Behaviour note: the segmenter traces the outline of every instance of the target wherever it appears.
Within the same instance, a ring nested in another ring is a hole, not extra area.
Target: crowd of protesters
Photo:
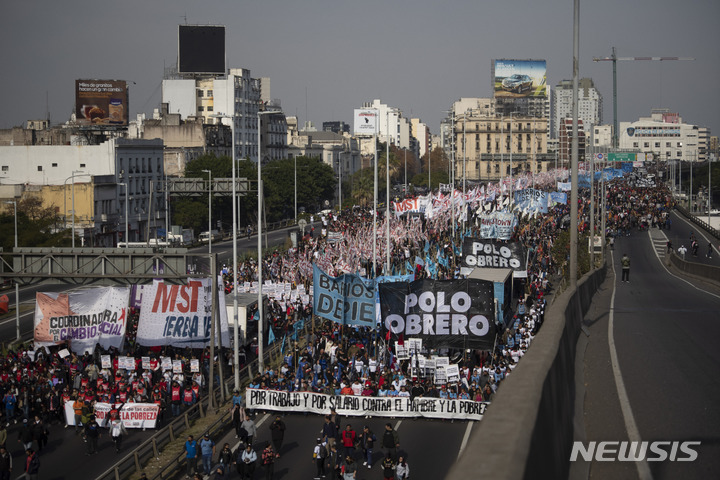
[[[341,395],[455,398],[490,402],[502,379],[510,375],[544,321],[545,299],[561,261],[551,254],[558,233],[568,227],[569,205],[555,205],[547,214],[524,217],[510,239],[521,242],[529,252],[528,277],[515,285],[516,306],[508,324],[500,327],[496,347],[490,351],[433,351],[428,354],[456,354],[453,361],[460,366],[460,379],[440,386],[413,367],[410,361],[395,358],[390,340],[381,333],[362,328],[352,328],[316,318],[313,333],[303,342],[286,342],[282,364],[260,373],[251,380],[250,388],[304,391]],[[96,402],[119,403],[156,403],[160,410],[158,424],[198,402],[208,386],[210,349],[196,350],[167,347],[146,348],[135,343],[139,311],[131,308],[124,350],[97,348],[94,354],[61,353],[65,346],[34,350],[20,348],[0,358],[0,396],[3,402],[0,420],[0,448],[5,442],[8,427],[18,425],[18,434],[30,458],[45,447],[49,425],[65,423],[65,402],[72,402],[77,433],[89,439],[94,435],[85,428],[94,424],[93,407]],[[369,261],[372,213],[369,209],[352,208],[323,218],[320,231],[310,230],[295,249],[268,251],[262,259],[264,278],[310,289],[313,262],[321,263],[331,275],[353,270],[368,278],[378,275],[414,274],[416,278],[461,279],[459,247],[464,237],[478,237],[478,227],[470,208],[465,209],[466,221],[458,217],[454,239],[446,216],[428,220],[391,219],[390,270],[385,272],[383,215],[379,215],[377,263]],[[673,206],[672,197],[665,187],[635,188],[623,182],[609,184],[607,195],[607,232],[610,236],[627,234],[632,228],[671,228],[669,213]],[[296,323],[312,320],[312,298],[271,298],[265,318],[276,339],[288,337]],[[238,278],[240,283],[257,281],[257,261],[249,259],[239,263]],[[160,356],[182,361],[182,372],[160,369]],[[132,355],[136,360],[135,370],[118,369],[119,355]],[[588,198],[580,197],[579,217],[586,220],[589,209]],[[226,291],[232,291],[232,269],[223,268]],[[429,256],[432,262],[419,269],[410,259]],[[230,352],[220,352],[222,364],[233,367]],[[111,355],[111,367],[102,369],[101,355]],[[328,232],[344,232],[341,241],[330,241]],[[192,359],[199,359],[199,371],[190,371]],[[248,359],[256,352],[256,339],[247,351]],[[331,455],[330,446],[325,438],[325,454]],[[148,366],[140,360],[143,356],[150,357]],[[352,251],[350,256],[340,254],[344,248]],[[254,312],[250,310],[247,323],[252,323]],[[115,449],[119,451],[122,443],[117,439]],[[580,230],[590,228],[584,220]],[[263,463],[271,458],[263,453]]]

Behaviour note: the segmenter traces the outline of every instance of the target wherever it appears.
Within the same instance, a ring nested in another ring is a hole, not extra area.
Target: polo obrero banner
[[[492,319],[496,317],[493,295],[494,290],[493,282],[473,279],[457,280],[425,280],[411,282],[397,282],[378,285],[380,292],[380,302],[383,324],[392,334],[422,338],[425,345],[432,347],[442,347],[492,349],[496,333],[496,327]]]
[[[506,242],[468,237],[464,238],[462,250],[462,266],[472,268],[478,267],[487,268],[509,268],[513,270],[513,276],[517,278],[527,277],[527,263],[525,247],[519,242]]]

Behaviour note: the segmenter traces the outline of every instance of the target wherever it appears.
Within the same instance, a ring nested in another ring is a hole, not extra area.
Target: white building
[[[595,125],[592,130],[592,144],[593,148],[611,148],[613,140],[613,125]]]
[[[364,103],[362,108],[367,109],[374,109],[378,110],[378,140],[381,142],[387,142],[389,137],[390,143],[400,148],[411,149],[415,140],[411,139],[411,125],[408,119],[404,118],[400,110],[382,103],[379,99],[374,99],[372,103]]]
[[[709,137],[705,128],[683,123],[679,114],[671,113],[666,109],[653,109],[650,117],[642,117],[634,122],[620,122],[619,145],[620,149],[636,150],[646,153],[652,153],[659,156],[660,160],[669,160],[674,159],[688,161],[706,161],[709,144]]]
[[[167,103],[169,114],[179,113],[183,118],[194,117],[204,117],[205,123],[215,123],[219,121],[233,127],[236,158],[249,158],[253,161],[257,162],[258,128],[258,112],[262,103],[267,104],[270,97],[270,79],[266,77],[260,79],[252,78],[249,69],[231,68],[226,78],[179,79],[167,78],[162,81],[162,103]],[[267,122],[270,126],[260,127],[263,132],[263,158],[285,158],[287,145],[284,132],[280,132],[285,124],[284,116],[276,115],[262,115],[262,124]]]
[[[164,177],[163,160],[163,144],[161,140],[134,140],[116,138],[97,145],[0,146],[0,196],[6,196],[1,192],[11,189],[14,198],[29,195],[40,197],[45,207],[54,207],[65,220],[65,228],[70,228],[74,216],[77,234],[84,238],[83,245],[114,246],[124,232],[127,221],[130,241],[144,241],[157,236],[157,229],[165,229],[165,200],[161,190]]]
[[[588,78],[583,78],[579,80],[578,98],[578,116],[582,120],[587,132],[593,131],[593,126],[602,124],[603,106],[602,96],[594,86],[592,79]],[[552,112],[553,130],[554,138],[558,138],[560,126],[563,118],[572,118],[573,114],[572,108],[573,86],[572,80],[561,80],[554,89],[554,94],[552,98]]]

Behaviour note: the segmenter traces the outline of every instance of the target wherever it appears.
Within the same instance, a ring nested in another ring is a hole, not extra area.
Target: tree
[[[196,233],[207,230],[208,220],[207,195],[188,198],[181,198],[173,201],[172,209],[173,213],[173,222],[187,228],[192,228]],[[211,170],[213,179],[222,178],[232,178],[232,159],[227,156],[218,157],[213,154],[205,154],[194,159],[187,163],[184,174],[185,178],[202,178],[207,179],[209,175],[202,170]],[[222,229],[228,229],[232,221],[232,204],[229,196],[213,196],[212,205],[213,219],[221,221]],[[213,229],[217,228],[213,224]]]
[[[331,201],[335,196],[337,181],[332,167],[326,164],[318,157],[301,156],[296,159],[292,158],[272,161],[262,167],[263,179],[265,183],[264,192],[267,220],[272,221],[294,217],[295,164],[297,160],[297,190],[298,208],[303,207],[312,210],[319,210],[325,200]]]
[[[59,247],[71,245],[70,232],[57,228],[61,223],[60,219],[56,212],[55,207],[43,207],[41,198],[33,196],[27,196],[18,202],[17,211],[18,245],[28,247]],[[11,205],[10,208],[4,210],[0,218],[0,245],[6,251],[10,251],[14,248],[15,226],[14,210]]]

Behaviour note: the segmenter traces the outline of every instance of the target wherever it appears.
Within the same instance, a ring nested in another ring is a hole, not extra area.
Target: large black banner
[[[466,237],[463,242],[462,255],[462,266],[471,268],[475,267],[488,268],[509,268],[513,270],[513,275],[515,278],[527,276],[526,256],[525,249],[521,242],[504,242],[485,239]]]
[[[473,279],[459,280],[426,280],[407,282],[383,283],[378,285],[382,318],[385,328],[395,334],[422,338],[425,345],[433,347],[493,349],[497,326],[492,322],[495,317],[494,288],[493,282]]]

